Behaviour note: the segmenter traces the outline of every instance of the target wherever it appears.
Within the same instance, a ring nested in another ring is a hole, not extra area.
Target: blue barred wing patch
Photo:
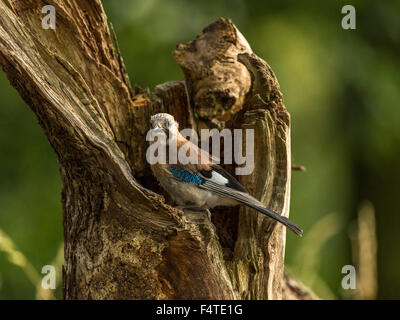
[[[189,183],[193,183],[199,185],[200,185],[204,182],[203,181],[199,175],[190,171],[188,171],[182,168],[175,169],[171,167],[168,167],[168,169],[174,177],[175,177],[185,182]]]

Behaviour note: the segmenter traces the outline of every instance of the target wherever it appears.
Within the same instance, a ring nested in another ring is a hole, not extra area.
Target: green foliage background
[[[305,173],[293,172],[292,184],[291,218],[304,228],[306,237],[300,239],[288,233],[286,262],[289,270],[324,298],[351,298],[352,294],[341,288],[341,267],[353,263],[349,233],[354,223],[360,202],[370,200],[376,209],[378,245],[378,266],[379,298],[400,299],[400,235],[399,230],[400,160],[400,60],[400,2],[395,0],[375,1],[313,1],[205,0],[199,1],[177,0],[103,0],[106,12],[116,31],[121,52],[133,84],[151,88],[160,83],[184,77],[170,54],[176,44],[190,41],[207,25],[222,16],[231,18],[248,40],[255,53],[265,59],[276,73],[292,120],[292,147],[294,162],[308,168]],[[54,260],[62,240],[62,217],[60,201],[61,186],[57,160],[34,116],[1,72],[0,79],[0,229],[9,235],[18,250],[23,253],[37,271]],[[35,299],[36,290],[22,269],[9,261],[9,254],[0,250],[0,299]],[[341,26],[341,7],[346,4],[354,4],[357,14],[357,30],[343,30]],[[61,289],[59,284],[54,296],[61,299]],[[314,237],[307,240],[307,233],[312,230]]]

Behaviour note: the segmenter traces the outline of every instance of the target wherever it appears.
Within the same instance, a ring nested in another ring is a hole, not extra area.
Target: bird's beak
[[[157,124],[155,124],[151,130],[151,133],[153,137],[158,136],[158,135],[163,134],[165,133],[162,127],[161,127]]]
[[[154,124],[153,130],[152,128],[153,132],[157,133],[158,132],[162,132],[163,130],[157,123],[155,126]]]

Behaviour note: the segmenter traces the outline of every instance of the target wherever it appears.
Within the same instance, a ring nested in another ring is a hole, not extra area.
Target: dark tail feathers
[[[243,203],[246,205],[275,220],[276,220],[284,225],[297,235],[302,237],[303,231],[303,230],[287,218],[278,214],[273,211],[263,207],[261,207],[247,203]]]

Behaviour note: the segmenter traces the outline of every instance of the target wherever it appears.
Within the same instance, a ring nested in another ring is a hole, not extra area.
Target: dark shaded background
[[[184,77],[170,54],[176,44],[190,41],[206,26],[221,16],[231,18],[247,39],[255,52],[269,63],[278,77],[287,107],[292,116],[292,149],[294,162],[307,168],[306,172],[293,172],[292,184],[291,218],[305,229],[304,238],[297,238],[288,232],[286,265],[289,271],[309,286],[322,298],[356,298],[356,291],[341,289],[342,267],[347,264],[354,265],[350,236],[353,232],[359,206],[367,199],[375,207],[378,243],[378,298],[400,299],[400,221],[398,201],[400,197],[400,107],[400,61],[400,1],[258,1],[228,0],[224,1],[146,0],[103,1],[109,20],[113,23],[132,83],[153,89],[156,84]],[[34,287],[43,265],[54,264],[59,268],[62,260],[56,257],[62,242],[62,219],[60,199],[61,186],[57,160],[34,116],[1,72],[0,83],[0,299],[23,299],[42,298]],[[357,14],[357,30],[343,30],[341,26],[341,7],[346,4],[354,4]],[[61,285],[54,293],[56,298],[61,298]]]

